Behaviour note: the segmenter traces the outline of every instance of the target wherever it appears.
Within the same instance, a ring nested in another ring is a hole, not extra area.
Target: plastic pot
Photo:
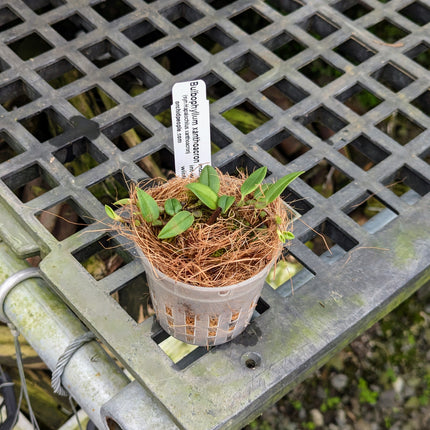
[[[259,298],[267,275],[275,260],[252,278],[233,285],[217,288],[211,288],[196,286],[176,281],[151,266],[145,256],[140,252],[146,273],[152,302],[158,322],[166,332],[177,339],[189,344],[204,346],[218,345],[230,341],[241,333],[249,323]]]

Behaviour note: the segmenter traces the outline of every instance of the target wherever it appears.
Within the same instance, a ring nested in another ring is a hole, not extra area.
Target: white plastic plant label
[[[206,97],[206,86],[204,81],[200,80],[183,82],[174,84],[172,91],[172,95],[173,103],[171,107],[174,150],[175,166],[176,175],[183,177],[192,176],[199,176],[204,166],[211,163],[210,123],[209,112],[209,103]]]

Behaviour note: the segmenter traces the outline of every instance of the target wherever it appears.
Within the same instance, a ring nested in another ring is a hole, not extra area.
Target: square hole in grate
[[[427,70],[429,70],[430,68],[430,45],[425,42],[423,42],[418,45],[412,49],[407,52],[406,53],[407,56],[412,59],[423,67]]]
[[[166,35],[162,31],[155,27],[152,23],[145,19],[122,31],[123,34],[132,41],[138,46],[142,48],[164,37]]]
[[[426,162],[426,163],[430,165],[430,148],[429,148],[423,152],[420,156],[420,158]]]
[[[389,20],[385,19],[367,28],[367,30],[385,42],[391,44],[396,43],[396,42],[409,34],[408,30],[402,29],[400,26],[392,24]]]
[[[132,8],[126,1],[122,0],[105,0],[91,7],[99,14],[108,21],[110,22],[123,16],[135,10],[133,6]]]
[[[104,205],[111,205],[115,202],[121,199],[129,197],[128,187],[123,172],[117,172],[94,184],[88,187],[88,190]]]
[[[18,121],[26,128],[26,129],[42,143],[64,132],[68,125],[67,120],[55,110],[51,107],[49,107],[36,114],[32,115]]]
[[[287,205],[295,211],[298,215],[303,215],[312,209],[313,205],[307,201],[307,199],[302,197],[287,187],[286,191],[282,192],[282,198]]]
[[[151,104],[143,107],[151,114],[154,118],[166,127],[170,127],[172,123],[171,118],[171,111],[170,107],[172,103],[171,94]]]
[[[43,14],[60,6],[65,4],[65,0],[23,0],[23,2],[37,14],[39,15]]]
[[[321,57],[320,57],[305,65],[299,69],[299,72],[306,76],[306,77],[319,86],[323,87],[336,79],[344,74],[344,72],[329,63]]]
[[[125,51],[119,48],[115,45],[108,39],[105,39],[97,43],[88,47],[81,49],[80,52],[86,57],[95,65],[99,68],[105,67],[110,64],[127,55]]]
[[[11,111],[22,106],[23,106],[40,97],[40,94],[31,87],[24,81],[22,79],[18,79],[14,81],[1,86],[0,89],[0,103],[7,111]]]
[[[276,10],[283,15],[287,15],[302,7],[303,5],[304,4],[300,1],[292,0],[264,0],[264,2]]]
[[[132,260],[131,255],[114,239],[110,235],[105,235],[100,239],[79,250],[72,253],[73,257],[92,275],[95,280],[100,280],[115,272],[117,270]]]
[[[70,103],[84,116],[88,119],[90,119],[107,111],[118,105],[117,104],[116,101],[112,98],[98,86],[95,86],[82,93],[68,99],[69,103]],[[91,103],[88,103],[87,100],[91,100]]]
[[[207,96],[210,103],[214,102],[231,93],[233,90],[229,85],[215,73],[210,73],[201,78],[205,82],[207,91]]]
[[[39,221],[58,241],[62,241],[94,222],[94,221],[72,198],[44,209],[36,215],[36,216]]]
[[[244,153],[231,160],[226,164],[219,167],[223,173],[227,173],[231,175],[236,175],[240,172],[244,172],[250,174],[262,166],[261,164],[254,160],[245,153]],[[272,173],[268,170],[266,177]]]
[[[428,116],[430,116],[430,90],[428,89],[423,93],[419,96],[410,102],[413,105],[419,109]]]
[[[154,314],[151,303],[147,281],[145,273],[142,273],[128,282],[117,290],[110,294],[136,323],[140,323],[150,316]]]
[[[223,133],[213,126],[211,126],[211,145],[212,153],[216,153],[216,152],[232,143],[232,140],[223,134]]]
[[[0,164],[24,152],[24,150],[14,138],[5,130],[0,130]]]
[[[380,230],[395,218],[396,218],[398,214],[387,206],[376,196],[370,192],[366,192],[357,198],[356,200],[342,210],[348,215],[348,216],[370,233],[374,233]]]
[[[338,151],[362,169],[367,171],[390,155],[387,151],[383,149],[373,142],[366,136],[362,134]]]
[[[69,41],[74,39],[82,33],[87,33],[92,31],[95,27],[85,19],[84,19],[80,14],[76,13],[64,19],[50,25],[66,40]]]
[[[327,199],[328,198],[340,190],[351,182],[352,178],[325,159],[324,159],[307,171],[301,176],[301,179]]]
[[[81,71],[72,64],[68,59],[62,58],[54,63],[42,68],[37,71],[39,75],[51,85],[55,89],[57,89],[67,85],[83,77],[84,75]]]
[[[160,327],[160,330],[152,336],[153,340],[170,359],[174,364],[175,368],[178,370],[183,370],[209,352],[209,347],[203,347],[185,343],[171,336]]]
[[[0,59],[0,72],[2,72],[10,68],[10,67],[1,57]]]
[[[216,25],[192,38],[192,39],[205,49],[212,54],[215,54],[221,51],[237,42],[237,41],[230,36],[225,33],[221,28]]]
[[[196,21],[202,18],[204,16],[199,11],[193,8],[183,1],[163,10],[159,13],[179,28],[183,28]]]
[[[408,166],[406,164],[392,174],[383,179],[382,183],[405,202],[411,205],[415,203],[423,196],[427,194],[430,190],[430,182]]]
[[[256,107],[250,102],[247,100],[226,111],[222,112],[222,116],[227,119],[230,123],[240,130],[242,133],[247,134],[256,129],[271,119],[271,118]]]
[[[357,83],[336,97],[339,100],[349,108],[359,115],[363,115],[372,109],[380,104],[382,100],[368,90],[361,84]]]
[[[66,168],[72,175],[77,176],[90,170],[107,160],[107,157],[102,153],[99,150],[92,142],[85,137],[82,137],[55,152],[54,155]]]
[[[258,144],[280,162],[285,165],[302,155],[310,149],[308,146],[303,143],[287,130],[284,129],[272,136],[267,138]]]
[[[327,264],[332,264],[344,255],[358,244],[358,242],[329,219],[327,219],[319,225],[315,227],[302,237],[300,240]]]
[[[217,10],[222,8],[232,3],[232,0],[205,0],[206,3],[210,4],[213,8]]]
[[[175,166],[174,157],[170,150],[166,148],[161,148],[161,149],[135,162],[149,177],[154,178],[165,178],[169,179],[175,175]]]
[[[248,52],[237,58],[226,63],[226,65],[247,82],[249,82],[253,80],[267,71],[271,68],[268,64],[252,52]]]
[[[284,110],[289,108],[300,101],[309,96],[309,93],[294,85],[290,82],[284,78],[261,92],[270,100],[282,109]]]
[[[302,29],[312,36],[318,40],[321,40],[333,33],[339,29],[339,27],[320,14],[314,14],[298,24]]]
[[[24,61],[38,56],[52,49],[54,47],[49,43],[36,32],[30,34],[12,42],[8,44],[9,48]]]
[[[0,9],[0,32],[2,32],[6,30],[22,23],[23,21],[16,13],[12,11],[9,7],[5,6]]]
[[[287,297],[310,280],[315,277],[315,273],[313,272],[300,261],[289,251],[285,251],[281,258],[269,272],[266,281],[277,293],[283,297]]]
[[[322,140],[327,140],[334,134],[340,130],[348,124],[347,121],[342,119],[333,112],[324,106],[320,106],[306,115],[299,117],[295,117],[294,119],[306,127],[314,134]]]
[[[248,34],[252,34],[260,30],[273,22],[260,13],[255,10],[255,9],[251,7],[229,18],[230,20]]]
[[[430,8],[426,5],[419,1],[416,1],[398,11],[400,14],[406,17],[415,23],[421,26],[427,24],[430,20]]]
[[[138,65],[116,76],[111,78],[115,83],[131,96],[134,97],[151,88],[159,84],[161,82],[140,65]]]
[[[153,134],[140,124],[132,115],[128,115],[111,125],[103,129],[102,128],[102,133],[116,145],[121,151],[125,151],[132,147],[133,147],[150,138]]]
[[[346,59],[353,64],[357,65],[367,60],[372,57],[376,53],[372,49],[360,42],[353,38],[349,38],[344,42],[336,47],[334,51]]]
[[[383,67],[372,74],[371,76],[379,82],[394,92],[398,92],[399,91],[414,81],[416,78],[409,73],[401,69],[397,66],[390,62]]]
[[[32,200],[58,186],[57,181],[43,168],[37,163],[33,164],[2,178],[4,182],[13,193],[24,203]]]
[[[350,0],[346,1],[342,0],[333,5],[333,7],[352,20],[355,20],[360,18],[368,13],[373,10],[370,6],[358,0]]]
[[[264,43],[264,47],[265,46],[283,60],[287,60],[293,57],[301,52],[308,47],[306,46],[291,36],[286,32],[282,32],[282,33],[269,40],[268,42]]]
[[[186,70],[199,63],[200,61],[195,58],[188,53],[185,49],[180,46],[176,46],[165,52],[153,58],[174,76]]]
[[[398,110],[397,110],[375,126],[397,142],[402,145],[406,144],[415,138],[425,130],[425,129],[412,120],[405,114]]]

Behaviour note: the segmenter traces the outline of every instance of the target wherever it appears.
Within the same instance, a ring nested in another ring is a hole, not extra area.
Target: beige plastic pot
[[[267,275],[275,259],[256,275],[249,279],[228,287],[212,288],[201,287],[175,281],[150,265],[145,256],[140,252],[146,273],[152,302],[159,323],[166,332],[177,339],[189,344],[204,346],[209,346],[222,344],[231,340],[240,334],[248,325],[259,298]]]

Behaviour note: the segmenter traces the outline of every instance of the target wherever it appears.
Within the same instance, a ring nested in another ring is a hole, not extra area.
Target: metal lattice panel
[[[157,1],[127,0],[1,0],[0,5],[0,134],[2,147],[10,147],[0,165],[0,234],[21,257],[43,253],[42,269],[67,304],[91,327],[141,383],[155,395],[180,426],[197,429],[239,425],[283,394],[293,382],[304,375],[428,279],[430,208],[430,73],[430,1],[393,0],[389,1],[249,0],[228,1],[176,0]],[[80,263],[113,241],[98,221],[105,218],[103,204],[116,201],[117,195],[101,198],[95,190],[98,183],[113,187],[119,195],[127,182],[148,179],[147,156],[157,157],[165,171],[173,168],[170,120],[171,88],[175,82],[200,78],[205,80],[211,100],[211,130],[214,147],[213,164],[232,174],[237,167],[252,169],[266,164],[272,176],[268,180],[299,170],[307,171],[283,196],[302,214],[290,252],[304,267],[293,279],[296,294],[292,296],[289,282],[274,291],[267,286],[259,306],[260,315],[236,342],[192,356],[182,367],[174,366],[157,345],[158,326],[150,319],[138,325],[110,295],[145,278],[140,264],[126,244],[118,243],[117,251],[127,264],[97,282]],[[47,230],[44,216],[65,201],[80,225],[81,231],[63,238]],[[374,195],[386,209],[362,227],[350,216],[362,202]],[[328,177],[338,174],[342,185],[326,198],[324,189],[312,188],[316,166],[325,166]],[[260,120],[249,129],[228,120],[233,109],[245,109]],[[321,231],[330,239],[331,253],[316,254],[304,244],[315,237]],[[76,103],[78,95],[101,98],[104,109],[90,112]],[[69,163],[84,156],[91,158],[91,167],[77,172]],[[128,147],[120,136],[131,128],[137,132],[139,143]],[[25,196],[21,189],[32,180],[44,193]],[[252,371],[242,364],[249,353],[262,360]],[[291,148],[283,161],[273,156],[280,144]],[[390,186],[396,182],[404,183],[404,195],[396,195]],[[367,109],[357,108],[356,97],[368,97]],[[412,131],[406,136],[392,124],[402,124]],[[356,153],[355,163],[345,156],[348,150]],[[31,127],[34,120],[46,127]]]

